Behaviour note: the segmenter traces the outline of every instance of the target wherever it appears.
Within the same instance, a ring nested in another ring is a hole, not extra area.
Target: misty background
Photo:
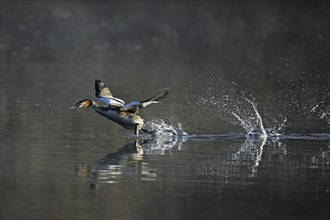
[[[1,1],[1,108],[2,130],[16,122],[18,116],[32,128],[41,121],[60,132],[66,125],[61,122],[73,118],[84,126],[90,126],[92,130],[117,128],[115,124],[103,123],[104,119],[89,111],[71,112],[66,110],[80,99],[89,98],[96,100],[94,96],[94,78],[99,78],[107,84],[115,96],[128,101],[142,100],[154,95],[163,88],[171,89],[169,96],[158,105],[147,108],[140,113],[146,121],[161,118],[168,122],[180,122],[187,133],[222,133],[243,131],[232,114],[238,106],[242,109],[251,109],[250,104],[246,103],[242,97],[246,97],[255,102],[266,127],[271,127],[287,119],[285,132],[329,132],[329,3],[325,1],[294,1],[290,2],[276,1],[249,1],[248,3],[239,1],[168,2],[154,1],[46,1]],[[37,113],[42,120],[33,120],[23,113],[27,108]],[[42,125],[33,128],[39,130]]]
[[[0,219],[256,219],[329,219],[330,180],[329,123],[330,113],[329,39],[330,1],[19,1],[1,1],[0,30],[0,128],[1,162],[0,171]],[[127,102],[144,100],[155,95],[164,88],[170,88],[170,94],[158,104],[148,106],[139,112],[146,122],[162,119],[154,124],[183,129],[189,135],[153,137],[143,134],[137,138],[132,130],[127,130],[89,109],[69,110],[78,100],[89,98],[100,103],[95,96],[94,78],[100,78],[117,97]],[[254,139],[246,135],[247,131],[234,115],[239,116],[243,122],[253,123],[259,120],[250,101],[255,105],[265,128],[273,128],[284,136]]]

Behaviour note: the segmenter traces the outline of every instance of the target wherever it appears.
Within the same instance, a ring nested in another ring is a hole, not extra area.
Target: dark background
[[[19,100],[21,96],[28,96],[43,109],[47,100],[61,110],[66,109],[81,98],[94,98],[94,78],[100,78],[108,85],[115,95],[127,101],[143,100],[153,95],[166,86],[171,89],[170,96],[159,105],[145,109],[141,114],[148,120],[158,118],[181,123],[188,132],[201,133],[212,133],[242,131],[241,127],[234,124],[236,120],[231,113],[236,111],[236,107],[250,111],[251,106],[243,100],[243,96],[255,101],[266,127],[276,127],[276,121],[280,122],[287,118],[286,132],[328,132],[329,125],[329,3],[325,1],[201,1],[172,1],[168,2],[154,1],[18,1],[1,1],[1,114],[5,117],[13,111],[20,111],[21,105],[7,106],[11,99]],[[96,121],[100,122],[104,119],[95,117]]]
[[[1,1],[0,34],[1,105],[0,136],[0,215],[2,219],[198,219],[329,219],[330,154],[329,149],[329,36],[330,5],[328,1],[69,1]],[[89,98],[94,100],[94,78],[100,78],[108,85],[116,97],[129,101],[143,100],[154,95],[164,87],[171,90],[167,99],[140,111],[146,122],[162,118],[167,124],[180,123],[188,136],[153,139],[144,143],[146,136],[135,137],[133,133],[100,116],[91,109],[69,110],[80,99]],[[247,123],[254,123],[257,117],[250,103],[243,98],[251,99],[257,107],[265,127],[271,127],[286,133],[291,139],[245,140],[244,131],[233,114],[237,114]],[[239,134],[242,139],[231,139],[232,133]],[[136,142],[144,145],[137,151]]]

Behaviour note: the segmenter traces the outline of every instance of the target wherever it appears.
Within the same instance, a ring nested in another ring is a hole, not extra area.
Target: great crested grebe
[[[151,104],[155,103],[159,103],[160,100],[166,97],[169,92],[168,88],[162,91],[162,92],[155,96],[149,99],[142,101],[131,102],[127,104],[122,100],[114,97],[113,96],[110,90],[101,80],[95,79],[95,94],[98,99],[106,103],[106,106],[100,106],[95,102],[89,99],[85,99],[77,102],[71,109],[87,107],[92,107],[96,112],[122,126],[127,129],[135,130],[135,135],[138,135],[140,129],[146,132],[151,133],[142,128],[144,123],[142,118],[138,115],[138,110],[143,108]]]

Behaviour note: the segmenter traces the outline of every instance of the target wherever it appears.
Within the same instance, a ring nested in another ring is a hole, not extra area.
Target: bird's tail
[[[159,94],[151,98],[141,102],[142,106],[144,107],[150,104],[155,103],[159,103],[160,100],[166,97],[169,92],[169,89],[166,89],[164,90]]]

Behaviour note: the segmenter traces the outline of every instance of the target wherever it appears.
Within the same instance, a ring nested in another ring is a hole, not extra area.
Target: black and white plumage
[[[106,106],[100,106],[95,102],[91,100],[87,99],[82,100],[77,102],[71,109],[92,107],[96,112],[105,117],[119,124],[127,129],[134,129],[137,136],[140,129],[147,131],[142,128],[144,124],[143,120],[138,114],[138,110],[143,108],[151,104],[159,103],[161,99],[165,98],[169,92],[168,88],[162,91],[162,92],[155,96],[144,101],[139,101],[131,102],[127,104],[122,100],[113,96],[109,88],[100,80],[96,78],[95,83],[95,93],[96,97],[107,104]]]
[[[120,107],[124,105],[126,103],[122,100],[114,97],[113,96],[110,90],[101,80],[97,79],[95,79],[95,93],[96,97],[100,100],[104,102],[110,107]]]
[[[108,107],[119,107],[119,110],[123,112],[130,112],[134,113],[143,108],[151,104],[158,103],[163,97],[164,99],[169,92],[169,90],[167,89],[163,90],[161,93],[151,98],[144,101],[138,101],[132,102],[125,104],[126,103],[122,100],[118,98],[113,97],[113,96],[110,90],[101,80],[97,79],[95,79],[95,94],[98,99],[106,103]]]
[[[165,90],[164,90],[159,94],[151,98],[144,101],[132,102],[124,105],[120,107],[120,111],[126,111],[133,112],[137,112],[137,110],[141,109],[151,104],[159,103],[160,100],[166,97],[169,92],[169,90],[167,89]]]

